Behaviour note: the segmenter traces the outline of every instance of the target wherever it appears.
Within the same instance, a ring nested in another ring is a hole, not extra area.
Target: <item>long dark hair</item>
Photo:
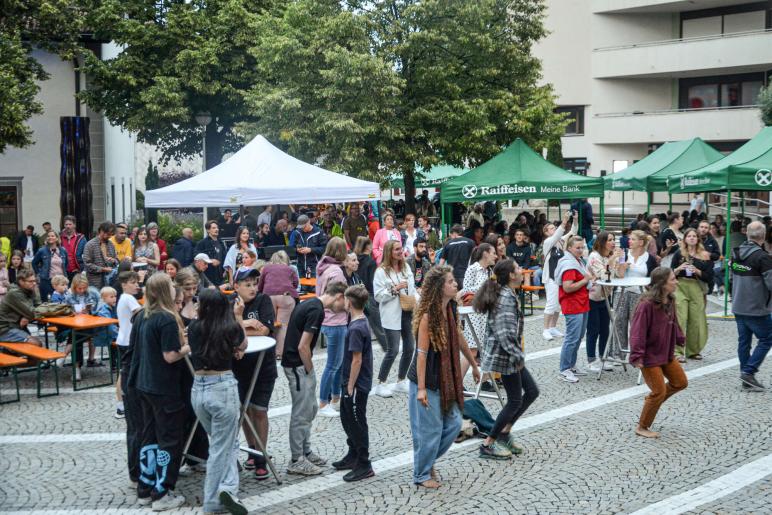
[[[197,354],[206,361],[225,361],[233,354],[233,343],[244,339],[244,330],[236,320],[230,303],[227,296],[214,289],[203,289],[199,295],[198,314],[200,349]]]
[[[665,294],[664,287],[670,276],[673,272],[669,267],[658,266],[652,271],[650,284],[646,291],[641,295],[641,300],[647,300],[661,309],[666,310],[672,309],[675,305],[675,298],[673,294]],[[668,299],[668,306],[665,306],[664,299]]]
[[[476,312],[485,314],[494,312],[498,303],[498,299],[502,288],[508,285],[510,280],[510,276],[516,269],[515,262],[510,258],[498,261],[494,267],[491,279],[487,281],[479,288],[474,297],[473,306]]]

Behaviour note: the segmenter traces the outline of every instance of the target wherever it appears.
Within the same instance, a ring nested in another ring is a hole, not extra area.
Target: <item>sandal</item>
[[[422,483],[416,483],[416,487],[419,488],[424,487],[422,488],[431,489],[438,489],[441,485],[439,482],[433,479],[428,479],[430,480],[425,481]]]
[[[679,363],[686,363],[687,361],[685,357],[683,356],[678,356],[677,359]]]
[[[691,359],[698,360],[702,360],[703,358],[701,354],[696,354],[692,356],[690,356]]]

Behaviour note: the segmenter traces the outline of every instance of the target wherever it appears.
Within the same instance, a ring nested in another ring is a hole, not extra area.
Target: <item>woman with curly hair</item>
[[[461,374],[460,353],[472,364],[474,381],[479,382],[480,372],[457,321],[455,299],[458,289],[450,266],[442,265],[431,269],[425,277],[420,302],[416,308],[413,323],[413,331],[419,344],[408,373],[409,385],[409,412],[413,445],[414,462],[413,481],[416,485],[434,489],[441,487],[433,464],[449,449],[461,428],[463,403],[463,378]]]

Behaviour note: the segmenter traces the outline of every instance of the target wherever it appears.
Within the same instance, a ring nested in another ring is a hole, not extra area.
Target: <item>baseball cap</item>
[[[196,261],[201,260],[211,265],[212,261],[206,253],[199,253],[194,257],[194,261]]]
[[[259,272],[255,269],[250,267],[240,267],[236,273],[234,278],[234,282],[239,282],[251,278],[256,278],[259,276]]]

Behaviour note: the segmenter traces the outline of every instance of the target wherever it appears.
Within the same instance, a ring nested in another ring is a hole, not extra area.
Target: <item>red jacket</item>
[[[669,313],[648,300],[642,300],[637,307],[631,323],[630,338],[630,345],[631,351],[629,359],[631,364],[643,363],[643,367],[653,367],[665,365],[673,359],[676,345],[683,346],[685,339],[684,335],[678,323],[674,302]]]

